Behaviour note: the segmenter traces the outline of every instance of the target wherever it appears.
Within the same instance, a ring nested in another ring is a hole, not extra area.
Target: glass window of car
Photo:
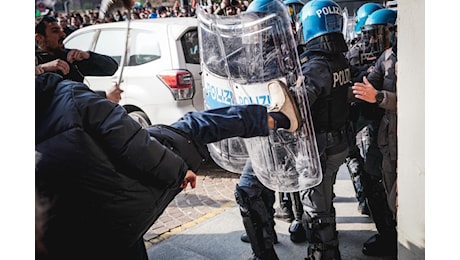
[[[181,41],[183,48],[185,58],[187,63],[200,64],[199,47],[198,33],[197,30],[192,30],[187,32],[182,36]]]
[[[65,47],[69,49],[79,49],[85,51],[91,50],[92,49],[93,39],[96,31],[91,31],[79,34],[72,36],[68,42],[66,42]]]
[[[123,54],[124,56],[125,51],[126,41],[126,37],[127,29],[108,29],[101,31],[96,44],[94,51],[98,53],[110,56],[116,60],[120,65],[121,58]],[[122,40],[113,40],[115,39],[124,39]]]
[[[144,64],[155,60],[161,58],[161,49],[159,43],[155,38],[151,31],[141,30],[132,30],[130,37],[131,37],[130,46],[129,59],[128,66],[135,66]]]

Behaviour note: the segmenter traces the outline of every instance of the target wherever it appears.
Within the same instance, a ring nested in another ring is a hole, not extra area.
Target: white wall
[[[398,234],[399,246],[398,259],[425,259],[425,14],[425,2],[420,0],[404,0],[398,2],[398,84],[397,88],[398,102],[398,194],[399,198],[398,219]]]

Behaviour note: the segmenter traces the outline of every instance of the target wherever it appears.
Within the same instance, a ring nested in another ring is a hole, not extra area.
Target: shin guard
[[[261,198],[250,198],[244,190],[240,188],[237,183],[235,191],[235,197],[239,207],[246,233],[248,235],[254,255],[259,259],[273,260],[278,258],[273,248],[274,240],[274,229],[266,210],[265,205]]]

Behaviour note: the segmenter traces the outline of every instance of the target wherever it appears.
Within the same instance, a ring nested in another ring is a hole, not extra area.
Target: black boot
[[[396,222],[391,211],[388,206],[385,191],[381,181],[371,180],[365,190],[370,191],[367,195],[367,205],[369,206],[370,214],[375,224],[378,234],[371,237],[363,244],[363,248],[362,250],[363,254],[370,256],[392,256],[396,255],[397,247],[397,239]]]
[[[240,240],[243,242],[250,243],[250,241],[248,235],[245,233],[244,233],[240,236]],[[273,230],[274,236],[274,244],[278,244],[279,243],[277,235],[275,230]]]
[[[279,202],[280,206],[275,210],[274,217],[278,219],[283,220],[287,222],[291,222],[294,218],[294,215],[292,209],[292,202],[289,193],[281,192],[279,192]]]
[[[363,244],[363,248],[362,250],[363,254],[364,254],[368,256],[392,256],[396,257],[397,253],[397,241],[396,237],[383,236],[379,234],[376,234],[370,238]]]
[[[291,224],[289,228],[290,238],[291,241],[295,243],[301,243],[306,241],[307,240],[306,236],[306,232],[304,228],[303,227],[302,222],[297,220],[294,220]]]
[[[341,260],[341,255],[338,246],[333,247],[323,244],[310,244],[308,248],[308,254],[307,258],[304,259],[306,260]]]
[[[258,256],[253,253],[252,256],[251,260],[279,260],[278,255],[277,257],[276,253],[273,248],[271,250],[267,250],[262,256]]]

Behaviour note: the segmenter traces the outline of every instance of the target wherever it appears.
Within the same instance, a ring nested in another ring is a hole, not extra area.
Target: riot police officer
[[[363,35],[361,28],[365,24],[367,17],[375,11],[384,8],[384,6],[380,4],[374,3],[365,3],[359,7],[356,13],[356,22],[354,30],[357,37],[352,41],[354,42],[347,53],[346,56],[352,66],[363,66],[376,60],[374,59],[368,59],[368,55],[366,55],[366,47],[368,47],[369,42]]]
[[[273,245],[279,242],[274,228],[275,224],[274,218],[275,210],[273,207],[275,202],[275,192],[263,185],[256,175],[253,168],[251,160],[248,160],[244,167],[238,184],[236,185],[235,194],[236,201],[239,205],[243,223],[246,231],[241,237],[242,242],[250,242],[253,253],[253,259],[272,260],[279,259],[274,249]],[[282,5],[276,1],[268,0],[253,0],[246,11],[263,15],[274,13],[282,16],[286,11]],[[268,41],[263,43],[264,52],[270,52],[275,43]],[[264,65],[265,73],[270,73],[270,66],[268,63]]]
[[[358,8],[355,15],[356,23],[354,27],[354,31],[357,36],[345,56],[349,60],[353,83],[354,82],[359,81],[370,72],[375,62],[374,58],[366,58],[371,56],[365,51],[369,49],[369,42],[365,36],[364,38],[361,28],[365,23],[368,16],[375,11],[384,8],[383,5],[375,3],[365,3]],[[356,137],[357,131],[357,126],[356,126],[360,111],[358,102],[351,101],[350,106],[349,144],[350,144],[349,154],[346,159],[346,163],[354,188],[358,202],[358,210],[361,214],[370,215],[364,192],[364,188],[361,181],[364,161],[363,157],[357,145],[357,141]],[[364,140],[358,139],[359,143]]]
[[[304,212],[302,221],[306,232],[308,244],[308,259],[322,260],[341,259],[336,228],[335,209],[333,205],[333,187],[339,167],[343,164],[348,153],[348,144],[346,134],[349,113],[348,96],[348,90],[351,85],[350,68],[344,54],[348,49],[342,31],[343,25],[342,8],[335,2],[331,0],[312,0],[303,7],[300,14],[301,30],[305,44],[305,50],[300,56],[307,93],[318,145],[323,173],[323,180],[319,185],[300,192]]]
[[[361,113],[359,122],[362,126],[360,132],[370,137],[369,147],[360,147],[366,156],[362,178],[364,190],[373,220],[376,226],[378,233],[367,240],[363,246],[363,253],[372,256],[382,256],[387,255],[396,256],[397,250],[397,235],[396,226],[394,194],[396,175],[396,114],[395,110],[396,76],[396,40],[395,27],[397,14],[393,9],[379,9],[372,13],[367,19],[365,24],[362,28],[370,38],[375,38],[374,50],[381,54],[376,62],[375,67],[363,83],[356,83],[352,90],[358,98],[368,102],[361,103]],[[361,86],[371,83],[373,91],[367,90],[363,93],[361,89],[356,89],[356,85]],[[394,97],[394,102],[388,102],[391,93]],[[375,88],[379,90],[386,90],[386,95],[383,91],[376,92]]]

